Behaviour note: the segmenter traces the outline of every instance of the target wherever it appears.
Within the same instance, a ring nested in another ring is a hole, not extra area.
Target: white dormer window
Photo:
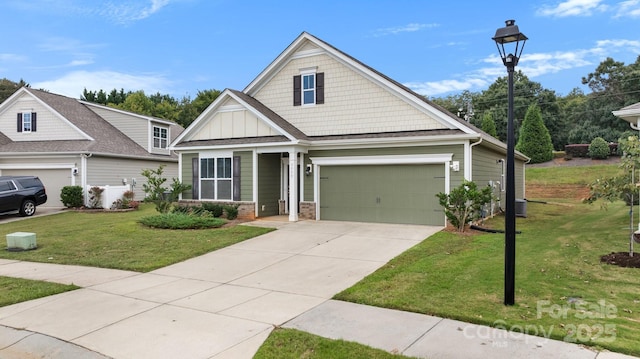
[[[168,129],[163,127],[155,126],[153,126],[153,147],[157,149],[166,149],[168,144]]]

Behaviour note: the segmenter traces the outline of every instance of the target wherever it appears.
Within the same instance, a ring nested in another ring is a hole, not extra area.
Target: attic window
[[[324,73],[309,72],[311,73],[306,72],[293,77],[293,96],[294,106],[306,105],[305,106],[311,105],[324,104]]]
[[[161,149],[165,149],[167,148],[168,138],[168,130],[169,129],[161,127],[155,126],[153,128],[153,147],[156,148]]]
[[[27,133],[32,132],[36,132],[36,123],[37,117],[35,112],[24,112],[17,114],[17,132],[22,132]]]

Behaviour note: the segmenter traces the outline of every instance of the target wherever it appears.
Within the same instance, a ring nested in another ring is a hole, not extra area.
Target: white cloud
[[[411,23],[403,26],[377,29],[374,32],[374,36],[378,37],[383,36],[390,35],[394,35],[405,32],[414,32],[419,31],[423,29],[428,28],[438,27],[438,24],[429,24]]]
[[[627,1],[619,2],[615,18],[623,17],[640,18],[640,0],[631,0]]]
[[[634,53],[640,54],[640,40],[609,39],[597,41],[592,48],[584,49],[579,49],[571,51],[560,51],[545,53],[524,53],[517,67],[531,79],[536,77],[581,67],[592,66],[600,62],[607,56],[611,56],[617,52]],[[466,90],[472,91],[483,88],[495,81],[495,79],[506,75],[502,60],[497,55],[493,54],[481,60],[488,66],[470,72],[459,75],[457,79],[447,79],[439,81],[404,83],[408,87],[421,95],[433,96]]]
[[[129,24],[129,23],[144,19],[156,13],[169,4],[171,0],[153,0],[149,1],[133,1],[125,3],[111,1],[102,7],[98,12],[101,16],[105,16],[118,23],[123,24]]]
[[[123,88],[132,91],[143,90],[147,93],[168,93],[168,88],[170,88],[171,82],[161,75],[153,74],[140,74],[136,75],[110,71],[97,71],[93,72],[85,71],[75,71],[66,74],[59,78],[51,80],[32,83],[32,87],[38,89],[42,88],[51,92],[75,98],[79,98],[85,88],[93,91],[102,89],[106,91]]]
[[[602,0],[568,0],[558,4],[555,6],[545,6],[537,10],[537,14],[544,16],[562,17],[575,16],[588,16],[592,15],[594,11],[600,12],[608,10],[608,5],[602,4]]]

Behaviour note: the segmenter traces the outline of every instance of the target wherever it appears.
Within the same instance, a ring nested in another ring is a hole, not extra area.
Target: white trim
[[[338,165],[376,165],[409,164],[436,164],[448,162],[452,160],[454,154],[451,153],[447,154],[429,154],[407,155],[395,155],[373,156],[353,156],[331,157],[312,157],[310,158],[313,164],[318,166],[329,165],[333,166]]]
[[[256,150],[252,150],[252,163],[253,175],[252,182],[253,180],[252,190],[253,200],[255,208],[255,217],[260,217],[259,213],[258,193],[259,195],[258,188],[258,154]]]
[[[72,169],[77,166],[73,164],[0,164],[0,170],[7,169],[7,170],[14,169]]]
[[[183,177],[182,165],[183,159],[183,154],[179,153],[178,156],[178,178],[182,183]],[[181,200],[183,199],[182,195],[182,191],[179,195],[179,199]],[[192,198],[193,196],[193,187],[192,189]]]

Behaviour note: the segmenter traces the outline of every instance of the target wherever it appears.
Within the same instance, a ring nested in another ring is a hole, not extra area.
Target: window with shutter
[[[17,132],[29,133],[30,132],[36,132],[36,112],[24,112],[17,114]]]
[[[294,76],[293,81],[293,100],[294,106],[324,104],[324,73],[304,73],[303,74]]]

